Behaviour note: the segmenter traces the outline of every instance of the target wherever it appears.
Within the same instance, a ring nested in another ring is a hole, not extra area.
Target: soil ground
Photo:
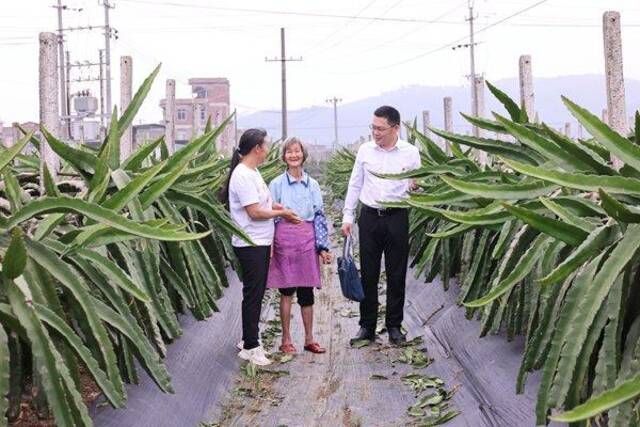
[[[101,427],[254,426],[377,426],[428,425],[425,420],[434,420],[408,415],[408,408],[433,391],[428,389],[417,396],[402,377],[407,374],[443,379],[442,393],[451,392],[449,401],[441,413],[460,412],[456,417],[447,422],[446,426],[501,427],[534,426],[535,393],[540,380],[536,374],[531,375],[524,395],[514,395],[515,382],[522,354],[522,340],[509,342],[502,335],[478,338],[479,324],[464,317],[464,310],[455,304],[456,288],[445,293],[438,282],[426,284],[412,277],[408,278],[405,323],[410,338],[421,337],[422,342],[407,348],[389,347],[386,334],[381,334],[374,345],[353,349],[348,341],[357,330],[357,305],[346,301],[341,295],[337,278],[334,273],[332,283],[316,293],[315,318],[316,339],[329,351],[321,356],[301,351],[304,337],[298,306],[294,305],[292,324],[294,340],[299,352],[292,360],[276,363],[265,369],[250,370],[237,356],[235,345],[240,338],[240,315],[241,286],[234,274],[231,283],[220,303],[220,312],[204,323],[184,318],[184,335],[169,347],[167,363],[176,392],[173,396],[164,394],[144,375],[140,385],[130,387],[126,410],[114,410],[106,405],[96,405],[93,411],[96,425]],[[279,344],[279,327],[276,317],[276,305],[272,302],[264,312],[262,330],[266,331],[265,340],[276,348]],[[407,364],[397,361],[407,352],[428,357],[432,363]]]

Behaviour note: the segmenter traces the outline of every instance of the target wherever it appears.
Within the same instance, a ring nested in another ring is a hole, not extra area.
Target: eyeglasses
[[[369,128],[373,131],[384,132],[390,129],[395,127],[397,125],[386,127],[381,127],[371,124],[370,123]]]

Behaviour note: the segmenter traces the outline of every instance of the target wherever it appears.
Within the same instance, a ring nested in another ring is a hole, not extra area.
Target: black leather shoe
[[[370,341],[375,341],[375,331],[367,328],[361,327],[356,336],[354,337],[350,340],[350,344],[352,345],[356,342],[365,340]]]
[[[406,343],[406,335],[402,333],[401,329],[398,327],[389,327],[388,329],[389,341],[391,344],[396,345],[402,344]]]

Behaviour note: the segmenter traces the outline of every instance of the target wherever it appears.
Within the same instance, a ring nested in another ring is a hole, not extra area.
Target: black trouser
[[[360,326],[372,330],[376,329],[378,310],[378,285],[381,268],[381,258],[384,253],[387,284],[386,327],[401,327],[405,298],[406,277],[409,247],[408,238],[408,213],[406,209],[394,209],[381,215],[371,208],[363,206],[358,222],[359,230],[361,269],[361,277],[364,290],[365,298],[360,304]]]
[[[257,246],[253,247],[234,247],[234,251],[239,261],[241,269],[241,278],[243,285],[242,316],[242,337],[245,349],[252,349],[259,346],[259,325],[262,302],[266,287],[268,273],[270,254],[270,246]]]
[[[291,297],[295,292],[297,296],[297,302],[301,307],[305,307],[314,305],[314,298],[313,287],[294,287],[290,288],[279,288],[279,292],[283,295]]]

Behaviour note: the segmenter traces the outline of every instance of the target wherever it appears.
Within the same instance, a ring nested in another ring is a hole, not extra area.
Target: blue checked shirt
[[[301,180],[297,180],[286,171],[271,181],[269,188],[274,202],[282,204],[286,208],[293,210],[303,221],[313,222],[316,234],[316,246],[318,250],[323,250],[328,249],[328,228],[324,214],[323,203],[319,183],[304,172]]]

